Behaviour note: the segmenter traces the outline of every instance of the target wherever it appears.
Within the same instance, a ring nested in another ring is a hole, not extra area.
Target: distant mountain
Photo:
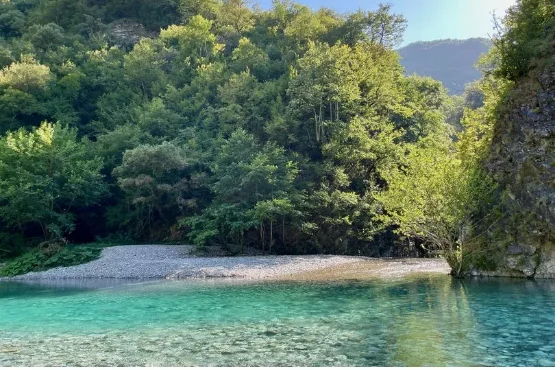
[[[473,67],[481,54],[488,52],[491,45],[491,40],[483,38],[472,38],[464,40],[455,40],[451,39],[412,43],[398,50],[401,57],[401,62],[409,75],[415,73],[422,76],[428,76],[443,82],[444,86],[448,89],[450,94],[461,94],[466,83],[476,80],[481,78],[481,73]]]

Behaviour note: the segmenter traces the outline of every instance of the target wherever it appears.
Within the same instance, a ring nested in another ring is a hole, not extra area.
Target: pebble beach
[[[376,277],[396,277],[414,273],[428,272],[445,274],[449,272],[449,267],[443,259],[419,259],[415,258],[395,259],[386,259],[352,256],[318,255],[292,256],[273,256],[201,257],[192,255],[194,247],[185,245],[128,245],[104,248],[99,259],[81,265],[55,268],[46,271],[29,273],[11,278],[10,280],[84,279],[166,279],[211,278],[267,279],[290,280],[296,279],[309,280],[322,280],[336,278],[344,279]]]

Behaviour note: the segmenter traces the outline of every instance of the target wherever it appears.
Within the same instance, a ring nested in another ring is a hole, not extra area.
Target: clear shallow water
[[[214,281],[173,281],[136,283],[83,281],[34,285],[0,282],[0,366],[361,366],[554,366],[554,281],[532,281],[512,279],[457,280],[446,276],[405,278],[397,281],[287,283],[262,282],[258,283]]]

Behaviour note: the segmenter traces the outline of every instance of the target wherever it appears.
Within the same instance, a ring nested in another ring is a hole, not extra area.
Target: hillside
[[[490,40],[482,38],[473,38],[465,40],[454,40],[450,39],[425,42],[418,42],[412,43],[398,50],[401,57],[401,64],[405,67],[407,75],[417,74],[421,76],[427,76],[443,82],[444,86],[448,89],[450,94],[461,94],[466,83],[480,79],[482,75],[474,66],[481,54],[487,53],[491,45]]]
[[[165,1],[12,0],[0,3],[0,237],[1,254],[15,256],[45,241],[52,242],[44,257],[49,258],[64,242],[83,243],[106,238],[128,243],[173,241],[206,247],[220,245],[232,255],[256,248],[267,253],[310,254],[400,255],[418,253],[391,231],[395,228],[383,218],[382,207],[374,198],[379,189],[385,189],[392,170],[405,160],[406,150],[430,138],[450,146],[443,108],[448,98],[441,83],[431,79],[405,76],[394,47],[402,37],[405,20],[385,5],[374,11],[343,15],[324,10],[316,12],[302,5],[278,2],[268,11],[253,10],[247,1]]]
[[[508,189],[510,176],[492,177],[484,169],[491,142],[517,142],[492,135],[503,131],[495,121],[511,84],[529,75],[528,52],[537,62],[550,45],[537,42],[552,29],[548,23],[497,39],[501,45],[492,52],[500,67],[490,73],[462,99],[449,97],[441,81],[404,72],[414,72],[408,61],[429,66],[434,73],[423,72],[458,87],[480,76],[470,67],[489,44],[484,39],[416,44],[402,50],[404,67],[395,48],[401,38],[407,20],[383,4],[375,11],[341,14],[323,9],[316,12],[302,5],[279,2],[266,12],[250,8],[245,0],[195,2],[174,0],[166,2],[138,1],[13,0],[0,3],[0,255],[19,259],[11,265],[19,271],[91,258],[95,253],[65,249],[65,244],[112,240],[121,243],[177,242],[197,245],[201,250],[220,245],[228,254],[243,254],[255,248],[271,254],[337,254],[369,256],[414,256],[430,250],[446,256],[454,274],[461,275],[469,265],[484,269],[501,265],[473,230],[499,213],[501,196],[495,188]],[[520,170],[524,185],[548,173],[529,160]],[[539,7],[524,12],[513,24],[523,25],[541,11]],[[464,130],[458,135],[449,130],[449,122],[461,122]],[[520,102],[535,94],[534,89],[520,89]],[[526,124],[513,115],[510,120],[523,132]],[[515,229],[519,217],[513,217],[504,230]],[[550,20],[553,6],[544,8],[543,19]],[[537,134],[522,143],[542,140]],[[59,256],[67,250],[79,257]],[[507,146],[523,154],[526,149]],[[540,103],[530,107],[536,114]],[[530,243],[518,237],[517,244]]]

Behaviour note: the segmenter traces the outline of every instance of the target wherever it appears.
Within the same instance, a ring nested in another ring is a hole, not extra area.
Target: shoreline
[[[32,272],[0,280],[7,281],[57,280],[64,279],[168,279],[173,280],[178,279],[230,278],[248,280],[313,280],[387,278],[395,278],[418,273],[426,273],[449,274],[450,268],[443,259],[427,258],[378,258],[354,256],[326,255],[282,255],[219,257],[197,257],[192,254],[194,247],[185,245],[172,246],[166,245],[130,245],[105,248],[99,258],[84,264],[66,267],[59,267],[39,272]]]

